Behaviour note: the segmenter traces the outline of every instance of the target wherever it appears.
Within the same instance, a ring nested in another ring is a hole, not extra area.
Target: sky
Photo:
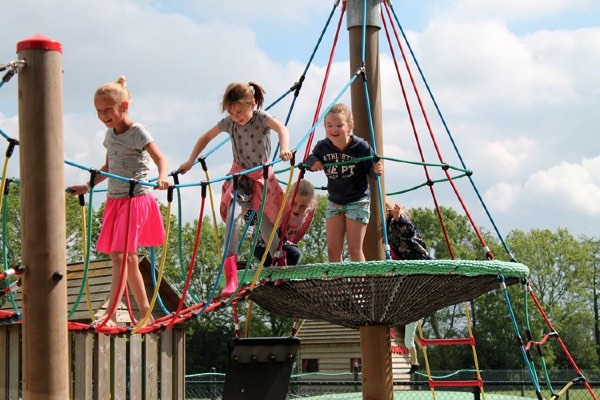
[[[406,69],[400,71],[425,159],[432,163],[444,162],[473,170],[473,181],[502,236],[514,230],[567,228],[574,235],[600,238],[600,143],[597,118],[600,95],[600,3],[596,0],[395,0],[392,7],[414,53],[458,151],[456,152],[413,61],[408,62],[425,111],[420,110]],[[235,0],[216,2],[189,0],[22,0],[2,10],[0,65],[16,59],[16,44],[39,32],[63,44],[64,159],[93,168],[101,167],[106,153],[102,145],[105,129],[94,113],[93,94],[98,86],[125,74],[132,95],[131,118],[147,126],[173,171],[185,160],[198,137],[224,117],[219,106],[226,85],[235,81],[256,81],[265,87],[267,105],[282,96],[301,76],[335,3],[329,0]],[[384,29],[379,33],[383,145],[377,151],[384,156],[407,161],[421,160]],[[304,155],[341,8],[337,8],[312,62],[288,123],[292,147]],[[348,58],[349,43],[345,16],[324,97],[324,110],[341,94],[340,100],[349,104],[349,91],[343,92],[351,76]],[[425,181],[424,168],[413,163],[385,161],[384,185],[387,193],[406,190]],[[0,129],[11,137],[18,137],[17,76],[0,88]],[[206,178],[198,165],[180,179],[191,186],[182,189],[182,213],[186,222],[198,218],[201,192],[194,184]],[[492,226],[468,179],[455,179],[456,188],[477,225],[492,232]],[[231,164],[231,147],[227,143],[208,156],[210,178],[224,177]],[[428,187],[393,196],[393,200],[411,207],[435,207]],[[448,184],[440,183],[433,186],[439,204],[462,210],[454,190]],[[65,165],[65,184],[84,183],[90,173]],[[291,101],[289,95],[268,111],[285,122]],[[324,173],[308,173],[307,177],[317,186],[325,185]],[[12,158],[8,175],[18,177],[18,153]],[[402,68],[404,61],[392,32],[397,63]],[[444,177],[440,167],[428,168],[433,179]],[[325,137],[321,124],[315,130],[315,141]],[[205,151],[227,137],[223,132]],[[429,117],[431,135],[422,115]],[[221,184],[213,185],[218,198]],[[155,193],[164,202],[164,193]],[[288,166],[277,163],[276,170]]]

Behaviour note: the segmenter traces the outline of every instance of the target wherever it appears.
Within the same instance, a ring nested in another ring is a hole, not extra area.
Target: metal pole
[[[380,14],[380,0],[351,0],[347,0],[347,19],[349,34],[350,58],[350,68],[352,74],[365,63],[365,74],[351,87],[351,97],[354,120],[354,134],[366,140],[382,155],[383,149],[381,106],[381,98],[378,33],[381,27]],[[393,400],[393,379],[390,346],[389,326],[366,326],[360,328],[363,388],[363,399],[372,400]],[[366,260],[381,260],[385,258],[381,228],[382,224],[377,188],[374,180],[370,182],[371,198],[371,216],[363,247]],[[375,139],[372,143],[363,82],[363,78],[367,80],[369,100]],[[366,25],[365,34],[365,55],[363,60],[363,25]],[[365,1],[366,1],[366,24],[363,24],[365,13]]]
[[[23,348],[23,396],[24,400],[37,399],[50,399],[63,400],[69,398],[69,370],[67,314],[66,255],[63,124],[62,89],[62,45],[42,35],[36,35],[17,43],[18,58],[25,60],[25,67],[18,72],[19,135],[21,194],[21,250],[22,264],[26,268],[23,278]]]

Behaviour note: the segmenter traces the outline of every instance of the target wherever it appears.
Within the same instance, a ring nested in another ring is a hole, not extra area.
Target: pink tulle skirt
[[[101,232],[97,244],[97,251],[109,254],[116,251],[124,252],[126,239],[128,241],[127,252],[136,252],[138,246],[155,246],[164,244],[165,234],[162,218],[156,198],[151,194],[143,194],[132,197],[114,198],[107,199],[103,216]]]

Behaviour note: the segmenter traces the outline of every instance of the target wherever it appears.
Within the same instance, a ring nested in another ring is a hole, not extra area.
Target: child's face
[[[120,104],[116,103],[110,96],[96,96],[94,99],[94,103],[99,120],[103,122],[107,128],[114,128],[119,126],[123,119],[128,107],[128,103],[125,102]]]
[[[352,129],[352,125],[348,124],[347,119],[345,115],[340,113],[330,113],[326,115],[324,122],[326,131],[326,135],[330,140],[335,141],[345,140],[349,135]]]
[[[312,199],[306,196],[297,195],[291,205],[291,211],[294,216],[299,216],[305,213],[308,208],[310,204]]]
[[[226,109],[232,119],[232,120],[238,124],[243,126],[247,124],[251,120],[253,116],[253,106],[243,102],[238,101]]]

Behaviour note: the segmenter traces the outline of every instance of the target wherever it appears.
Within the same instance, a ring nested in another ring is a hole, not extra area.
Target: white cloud
[[[493,214],[502,219],[503,225],[509,229],[520,229],[541,228],[554,229],[560,227],[567,227],[578,226],[574,233],[583,233],[589,235],[597,235],[597,224],[600,219],[600,156],[589,159],[583,159],[576,163],[561,162],[546,169],[537,171],[521,180],[516,179],[511,182],[500,182],[487,189],[484,195],[484,199],[491,209]]]
[[[548,212],[569,206],[571,230],[597,234],[599,228],[580,222],[589,215],[597,216],[598,160],[596,119],[600,82],[600,28],[529,29],[526,35],[513,30],[512,24],[531,21],[542,27],[544,19],[592,6],[590,1],[460,1],[435,1],[439,9],[420,29],[406,32],[467,167],[473,169],[475,181],[509,229],[546,223],[541,210]],[[3,11],[4,24],[0,25],[2,63],[14,59],[16,42],[39,32],[63,43],[65,130],[65,158],[97,168],[104,161],[103,126],[96,120],[91,98],[97,85],[126,74],[133,97],[131,117],[147,125],[174,170],[186,157],[198,137],[220,119],[219,101],[228,82],[254,80],[266,86],[268,102],[275,100],[298,79],[322,26],[315,28],[314,20],[324,21],[333,3],[319,0],[284,2],[273,0],[216,2],[141,0],[91,2],[47,0],[23,0]],[[411,160],[419,160],[413,134],[384,36],[380,34],[384,144],[385,155]],[[291,145],[296,145],[311,127],[332,37],[326,37],[307,77],[291,118]],[[325,108],[348,81],[350,72],[345,52],[348,46],[344,25],[324,101]],[[0,129],[17,136],[17,78],[0,89]],[[386,162],[386,187],[397,191],[423,179],[422,168]],[[444,160],[453,165],[460,164],[423,86],[418,86]],[[425,124],[409,87],[414,115],[428,161],[438,161]],[[211,178],[225,174],[231,158],[228,144],[211,157]],[[186,219],[197,218],[199,189],[184,189]],[[291,100],[291,95],[271,110],[278,119],[285,120]],[[199,167],[181,178],[184,183],[205,179]],[[77,182],[87,174],[67,168],[66,182]],[[401,201],[418,206],[422,194],[406,194]],[[315,141],[324,137],[321,125],[315,131]],[[310,178],[322,185],[322,174],[310,174]],[[341,101],[349,102],[349,93]]]
[[[577,8],[583,8],[590,0],[488,0],[484,1],[472,0],[447,0],[442,2],[443,6],[438,8],[438,13],[443,13],[449,17],[459,19],[474,19],[491,18],[505,21],[528,20],[552,16],[570,9]]]
[[[556,103],[561,104],[573,98],[570,76],[552,64],[539,62],[533,50],[522,39],[510,32],[506,26],[498,22],[482,21],[463,23],[444,21],[435,21],[429,25],[419,40],[424,64],[435,65],[431,77],[436,87],[442,87],[444,91],[438,91],[443,103],[450,112],[469,114],[491,106],[499,106],[512,111],[523,107],[530,108],[541,104]]]
[[[578,164],[563,162],[549,169],[535,173],[526,182],[525,189],[534,196],[559,208],[573,208],[590,217],[600,217],[600,156],[593,159],[584,159]]]

